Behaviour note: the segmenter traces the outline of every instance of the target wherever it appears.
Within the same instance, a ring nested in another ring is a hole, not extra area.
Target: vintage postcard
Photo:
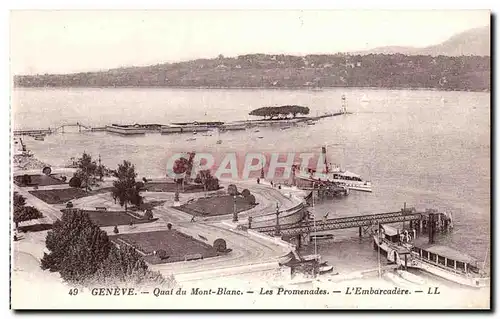
[[[371,10],[275,11],[25,11],[10,12],[11,112],[11,309],[491,309],[490,101],[491,97],[490,12],[486,10],[381,11]]]

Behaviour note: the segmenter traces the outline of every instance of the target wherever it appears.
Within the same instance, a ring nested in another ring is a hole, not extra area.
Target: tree
[[[113,230],[114,233],[117,234],[119,233],[118,226],[117,228],[116,224]]]
[[[237,186],[233,184],[229,184],[231,185],[228,185],[228,194],[232,196],[238,195],[238,193]]]
[[[20,222],[28,221],[30,220],[42,218],[44,217],[42,213],[36,208],[31,206],[26,206],[26,201],[24,197],[16,192],[14,192],[14,201],[13,220],[15,224],[16,230],[18,227]]]
[[[219,189],[219,180],[215,177],[212,176],[210,170],[206,169],[208,170],[203,170],[199,171],[195,179],[195,183],[203,184],[205,192],[206,191],[210,191]]]
[[[90,190],[90,186],[95,184],[96,180],[98,164],[95,162],[90,155],[84,152],[82,155],[82,157],[77,160],[77,170],[74,176],[80,178],[81,182],[85,188],[85,190]]]
[[[170,223],[168,223],[167,226],[168,230],[171,230],[173,225]]]
[[[250,194],[249,196],[245,197],[245,198],[249,204],[255,205],[256,203],[256,199],[254,195]]]
[[[41,261],[41,268],[59,272],[64,280],[72,284],[81,284],[87,286],[94,286],[98,284],[113,286],[129,284],[134,285],[150,284],[155,285],[171,285],[176,284],[172,277],[165,279],[159,273],[150,271],[145,263],[133,248],[126,246],[117,247],[110,242],[108,235],[92,222],[87,214],[81,211],[71,212],[63,212],[62,219],[56,221],[46,237],[46,245],[51,253],[45,253]]]
[[[241,195],[245,198],[249,196],[250,195],[251,195],[250,191],[248,189],[244,189],[241,193]]]
[[[142,198],[140,195],[140,190],[137,186],[135,179],[137,175],[135,171],[135,167],[129,161],[124,161],[123,164],[119,164],[118,168],[115,172],[115,176],[118,180],[113,182],[114,187],[112,191],[112,196],[118,199],[121,206],[125,206],[126,211],[128,207],[128,203],[138,206],[142,203]]]
[[[162,259],[162,260],[167,258],[167,252],[163,249],[158,249],[160,250],[156,251],[156,254],[158,258]]]
[[[153,213],[151,209],[150,209],[146,210],[146,211],[144,215],[144,218],[149,220],[153,219]]]
[[[282,117],[286,118],[290,113],[294,118],[298,114],[308,115],[310,111],[308,107],[306,107],[295,105],[286,105],[278,107],[262,107],[254,110],[249,113],[249,115],[260,116],[264,117],[264,118],[268,117],[272,118],[276,117],[280,118]]]
[[[187,159],[183,157],[181,157],[174,162],[173,168],[173,172],[178,175],[184,175],[181,177],[175,178],[174,181],[177,185],[177,190],[180,184],[181,186],[182,184],[182,190],[184,190],[184,180],[188,169],[189,163]]]
[[[147,265],[144,261],[132,247],[123,245],[118,248],[113,245],[106,259],[102,262],[97,270],[86,282],[87,285],[94,286],[97,284],[107,286],[122,286],[127,285],[135,287],[146,286],[158,286],[171,287],[175,285],[175,281],[173,277],[165,278],[158,272],[154,272],[148,269]]]
[[[82,183],[79,177],[75,176],[74,176],[70,179],[69,184],[69,186],[72,187],[76,188],[80,188]]]
[[[95,273],[105,259],[107,258],[112,245],[106,233],[93,223],[90,219],[87,213],[80,211],[66,212],[63,213],[61,220],[57,220],[53,225],[52,230],[48,232],[46,239],[46,246],[50,253],[45,253],[41,261],[41,268],[59,272],[62,278],[67,281],[73,283],[81,283],[85,281]]]
[[[227,249],[226,241],[224,240],[225,239],[219,238],[214,241],[213,248],[218,252],[225,252]]]

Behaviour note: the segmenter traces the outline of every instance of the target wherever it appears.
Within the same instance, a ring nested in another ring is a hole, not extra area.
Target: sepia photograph
[[[491,309],[491,218],[491,51],[492,15],[488,10],[25,10],[9,11],[10,55],[10,308],[16,310],[49,310],[78,309],[119,310],[292,310]]]

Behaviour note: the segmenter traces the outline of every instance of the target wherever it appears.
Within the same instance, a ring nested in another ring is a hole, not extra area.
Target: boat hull
[[[379,241],[378,236],[373,236],[374,249],[380,249],[387,257],[387,261],[393,262],[402,267],[413,268],[421,270],[441,278],[466,286],[478,288],[488,287],[490,285],[489,278],[479,277],[474,276],[453,271],[444,267],[435,265],[416,257],[409,253],[406,258],[400,257],[396,250],[397,245],[389,245],[384,241]]]

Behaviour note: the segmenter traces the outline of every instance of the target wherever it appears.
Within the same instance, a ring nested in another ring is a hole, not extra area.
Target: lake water
[[[198,134],[195,141],[185,141],[191,136],[150,134],[134,137],[123,137],[102,132],[88,133],[69,132],[47,136],[44,142],[25,137],[26,144],[39,159],[55,166],[67,164],[70,158],[79,156],[84,150],[96,157],[99,153],[104,164],[113,168],[126,158],[135,164],[140,177],[164,175],[167,156],[178,151],[207,151],[219,154],[227,152],[317,152],[327,143],[330,160],[372,181],[374,188],[373,193],[352,192],[347,198],[320,203],[314,210],[320,216],[330,211],[329,217],[396,211],[405,203],[418,209],[435,208],[452,211],[454,219],[455,230],[439,240],[484,261],[490,239],[490,93],[353,89],[336,89],[316,91],[294,90],[270,90],[124,89],[19,89],[14,91],[12,98],[13,128],[47,128],[73,122],[94,126],[110,124],[154,123],[165,124],[178,121],[204,121],[215,120],[228,121],[251,118],[247,114],[257,107],[291,104],[309,106],[312,115],[339,110],[342,93],[346,95],[350,115],[323,119],[313,126],[300,126],[286,130],[260,128],[260,132],[250,131],[232,132],[209,136]],[[369,238],[358,241],[357,230],[342,231],[334,241],[318,242],[318,252],[339,268],[355,268],[378,263]],[[369,102],[360,102],[365,94]],[[215,144],[220,137],[222,144]]]

